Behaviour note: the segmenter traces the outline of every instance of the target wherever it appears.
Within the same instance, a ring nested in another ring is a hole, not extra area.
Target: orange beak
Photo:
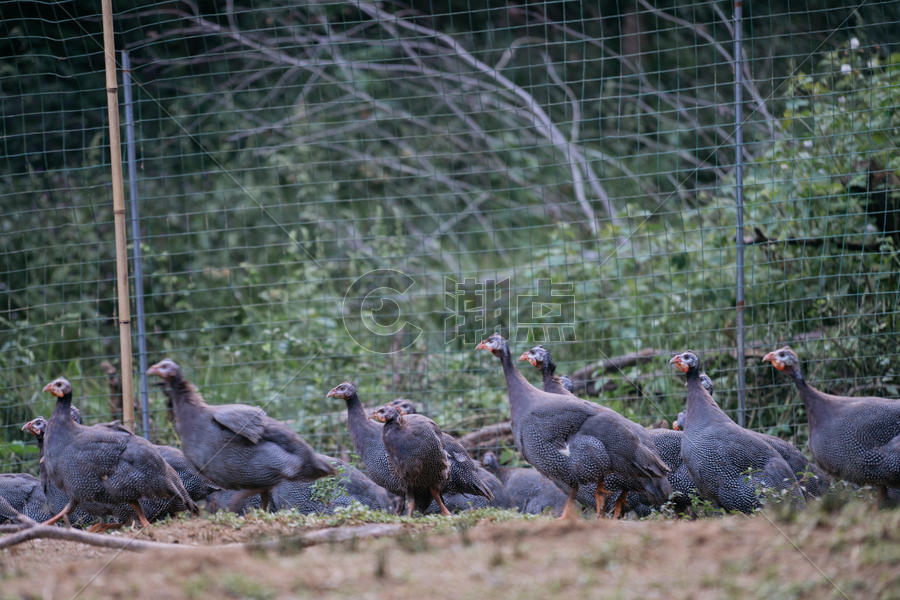
[[[670,361],[669,364],[674,366],[679,372],[686,373],[688,370],[688,366],[684,363],[679,355],[675,355]]]
[[[327,393],[326,397],[335,397],[337,393],[336,392],[336,388],[334,388]]]
[[[475,348],[477,350],[487,350],[489,349],[487,345],[486,346],[486,341],[482,340]]]
[[[374,412],[370,415],[369,419],[374,420],[378,422],[384,423],[385,421],[381,416]]]
[[[62,394],[57,392],[57,390],[52,386],[52,382],[45,385],[42,391],[44,392],[48,392],[57,397],[62,397]]]
[[[153,365],[147,370],[146,374],[149,375],[157,375],[162,376],[162,374],[159,370],[157,365]]]
[[[676,431],[680,431],[680,427],[677,421],[678,420],[674,421],[672,425],[672,429]]]
[[[527,361],[533,366],[537,368],[537,360],[532,357],[529,353],[530,352],[525,352],[519,357],[518,361]]]
[[[784,370],[784,363],[776,359],[775,351],[767,353],[762,359],[762,362],[770,362],[774,368],[780,371]]]

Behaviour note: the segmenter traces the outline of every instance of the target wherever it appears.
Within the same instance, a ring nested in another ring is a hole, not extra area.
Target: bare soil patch
[[[120,534],[185,544],[185,550],[133,553],[94,548],[67,542],[36,540],[0,553],[0,598],[153,598],[400,598],[584,598],[900,598],[900,510],[879,511],[863,503],[852,503],[830,515],[816,508],[782,521],[769,514],[698,520],[598,521],[586,519],[572,525],[545,518],[494,522],[458,516],[405,525],[400,536],[264,551],[222,545],[271,539],[308,532],[310,528],[283,520],[237,519],[231,524],[198,519],[155,525],[146,531],[128,531]]]

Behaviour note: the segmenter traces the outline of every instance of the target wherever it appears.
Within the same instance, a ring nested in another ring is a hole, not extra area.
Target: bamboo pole
[[[110,150],[116,253],[116,264],[120,350],[122,394],[122,417],[123,425],[130,430],[134,430],[133,375],[127,255],[127,246],[119,114],[118,109],[118,94],[113,27],[112,0],[102,0],[102,18],[110,143]]]

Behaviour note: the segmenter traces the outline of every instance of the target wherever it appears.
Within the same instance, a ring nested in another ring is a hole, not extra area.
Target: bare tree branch
[[[745,245],[786,245],[820,247],[829,244],[839,246],[845,249],[861,251],[870,251],[877,252],[881,250],[881,242],[867,243],[854,242],[848,241],[842,237],[800,238],[789,238],[779,239],[769,238],[760,228],[754,227],[754,236],[744,236],[743,240]]]
[[[610,218],[616,225],[620,224],[618,217],[601,185],[579,149],[565,138],[544,110],[530,94],[500,73],[473,56],[452,37],[428,28],[399,18],[382,10],[375,5],[367,3],[359,3],[358,8],[380,23],[392,23],[402,28],[433,37],[455,52],[461,60],[518,97],[530,113],[535,117],[547,134],[549,141],[561,151],[565,156],[579,164],[578,176],[574,182],[574,186],[583,186],[583,177],[587,176],[589,183],[599,198]],[[592,231],[595,235],[598,230],[595,216],[592,210],[586,214],[590,222]]]
[[[503,422],[486,426],[460,437],[459,441],[468,451],[484,445],[488,442],[495,442],[512,436],[512,431],[510,422]]]

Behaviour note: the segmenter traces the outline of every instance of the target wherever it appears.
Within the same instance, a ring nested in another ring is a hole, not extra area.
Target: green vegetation
[[[505,395],[497,365],[466,340],[445,340],[445,278],[510,278],[513,293],[532,293],[539,279],[574,283],[576,325],[563,342],[549,343],[562,372],[643,348],[700,350],[724,407],[736,407],[734,341],[735,274],[732,75],[721,50],[731,51],[729,32],[715,4],[680,8],[675,1],[632,13],[613,2],[558,3],[538,9],[448,2],[429,5],[432,16],[399,22],[348,3],[284,7],[262,3],[225,15],[221,6],[118,4],[117,28],[134,64],[149,357],[173,356],[211,402],[251,402],[292,423],[320,450],[335,453],[349,446],[339,403],[323,395],[345,378],[357,382],[366,405],[408,396],[450,431],[461,433],[506,417]],[[746,298],[750,426],[803,443],[805,417],[785,379],[751,358],[787,341],[799,346],[811,379],[836,392],[897,395],[899,360],[895,352],[898,281],[898,84],[897,28],[886,7],[810,2],[805,13],[788,13],[785,2],[748,7],[747,163],[745,178]],[[84,34],[93,13],[57,14],[51,5],[3,22],[5,151],[0,180],[3,276],[0,282],[0,468],[36,470],[34,446],[22,444],[21,423],[53,407],[41,386],[60,373],[70,378],[90,422],[108,413],[106,382],[98,364],[118,354],[102,62],[96,35]],[[343,322],[358,312],[360,299],[344,297],[355,278],[377,267],[398,269],[416,280],[400,309],[424,334],[394,354],[374,354],[355,342]],[[599,400],[642,422],[674,417],[683,404],[681,387],[660,359],[598,376]],[[151,390],[155,439],[173,441],[160,394]],[[30,93],[41,99],[39,112],[24,107]],[[500,325],[529,319],[513,310]]]

